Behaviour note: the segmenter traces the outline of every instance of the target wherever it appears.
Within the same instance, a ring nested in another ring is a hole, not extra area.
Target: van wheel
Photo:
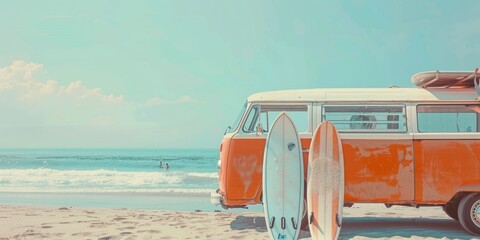
[[[458,209],[458,214],[459,220],[464,229],[475,235],[480,235],[480,193],[472,193],[465,196],[460,202]]]
[[[444,206],[443,205],[443,209],[446,214],[453,219],[457,221],[459,220],[458,215],[458,204],[454,203],[449,203]]]

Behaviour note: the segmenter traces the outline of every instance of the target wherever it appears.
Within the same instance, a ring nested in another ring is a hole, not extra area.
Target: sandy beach
[[[197,212],[159,211],[131,209],[91,209],[62,207],[58,208],[46,207],[0,206],[0,239],[105,239],[230,239],[248,238],[261,239],[268,239],[264,219],[260,213]]]
[[[269,239],[262,212],[212,212],[194,211],[190,212],[145,210],[133,209],[108,209],[65,207],[41,207],[6,205],[0,205],[0,239],[100,239],[104,240],[111,239]],[[395,206],[391,208],[387,208],[379,204],[359,204],[349,208],[344,208],[344,222],[340,238],[345,239],[480,239],[466,233],[457,222],[448,218],[439,207],[417,208]],[[309,239],[309,232],[303,232],[302,239]]]

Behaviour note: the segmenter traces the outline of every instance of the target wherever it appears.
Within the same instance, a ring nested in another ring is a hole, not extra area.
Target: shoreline
[[[262,212],[237,212],[223,211],[219,212],[154,210],[123,208],[90,208],[68,207],[48,207],[9,205],[0,205],[0,239],[70,239],[74,238],[87,239],[192,239],[270,239]],[[343,225],[339,239],[480,239],[465,232],[458,222],[451,219],[438,207],[417,208],[397,206],[387,208],[379,204],[359,204],[349,208],[344,208]],[[309,239],[309,232],[302,232],[302,239]]]
[[[222,211],[227,211],[220,206],[215,206],[210,203],[210,198],[209,194],[203,193],[173,193],[125,192],[103,193],[91,192],[93,193],[39,193],[35,192],[31,193],[27,192],[0,192],[0,205],[19,205],[37,207],[59,207],[92,208],[106,208],[152,210],[179,211],[192,211],[199,210],[207,212]],[[229,212],[263,212],[263,205],[250,206],[248,209],[230,209]]]

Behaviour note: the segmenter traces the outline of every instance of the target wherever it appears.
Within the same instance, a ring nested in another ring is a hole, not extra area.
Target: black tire
[[[471,233],[475,235],[480,235],[480,193],[472,193],[463,197],[458,207],[458,213],[459,221],[464,229]]]
[[[457,221],[459,220],[458,213],[458,203],[449,203],[443,207],[444,212],[450,217],[455,220]]]

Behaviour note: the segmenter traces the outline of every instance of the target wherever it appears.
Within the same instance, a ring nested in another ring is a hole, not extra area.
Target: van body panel
[[[345,182],[345,202],[399,203],[406,202],[413,202],[414,198],[414,164],[412,144],[412,140],[405,139],[401,140],[384,140],[344,139],[342,142],[344,154]]]
[[[246,202],[245,204],[255,200],[261,189],[263,159],[265,142],[266,142],[265,138],[235,138],[230,140],[229,157],[229,163],[226,169],[226,180],[227,201],[234,201],[240,204],[238,201]]]
[[[471,139],[467,140],[440,140],[425,139],[414,141],[415,154],[416,184],[415,182],[416,194],[416,202],[423,204],[446,204],[457,192],[478,190],[480,189],[475,187],[480,185],[480,139],[475,140]]]
[[[229,140],[229,145],[228,152],[229,162],[224,168],[222,163],[222,176],[225,180],[220,183],[221,187],[220,189],[224,196],[224,204],[239,205],[257,204],[261,199],[263,162],[264,150],[266,139],[264,135],[263,137],[251,138],[234,138]],[[301,138],[302,149],[308,149],[310,146],[311,138]],[[308,155],[308,151],[303,150],[303,158],[304,166],[307,167]],[[305,167],[304,172],[306,177],[307,170]]]
[[[222,140],[221,146],[220,149],[220,158],[219,160],[221,165],[220,165],[218,170],[219,172],[219,189],[221,194],[225,194],[227,192],[226,189],[226,182],[227,180],[226,175],[229,162],[228,160],[229,158],[228,154],[230,148],[231,136],[227,137],[226,135]]]

